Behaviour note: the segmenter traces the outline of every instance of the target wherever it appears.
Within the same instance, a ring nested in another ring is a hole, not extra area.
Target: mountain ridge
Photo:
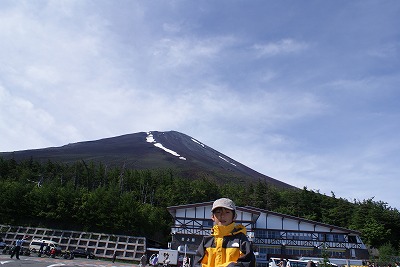
[[[134,133],[88,141],[84,141],[68,144],[58,147],[51,147],[38,149],[24,150],[9,152],[0,152],[0,156],[7,159],[13,158],[18,161],[26,160],[31,158],[38,161],[42,162],[50,160],[65,163],[71,163],[82,160],[86,162],[100,162],[109,166],[117,166],[132,169],[170,169],[174,170],[181,175],[190,179],[209,178],[222,182],[235,181],[245,183],[250,182],[265,181],[269,184],[282,188],[295,188],[295,187],[271,177],[260,173],[236,161],[228,156],[185,134],[175,131],[168,131],[164,132],[156,131]]]

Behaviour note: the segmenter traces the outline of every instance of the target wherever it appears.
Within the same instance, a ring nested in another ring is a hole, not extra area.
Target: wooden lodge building
[[[362,241],[359,232],[352,230],[297,217],[246,206],[247,207],[237,207],[237,214],[236,223],[242,224],[246,227],[248,236],[253,243],[258,267],[264,267],[268,266],[268,260],[273,257],[289,259],[294,259],[302,257],[322,257],[323,252],[328,254],[330,258],[369,260],[367,248]],[[171,249],[177,249],[193,256],[204,235],[209,235],[213,224],[211,217],[211,210],[213,202],[198,203],[167,207],[174,220],[174,224],[171,229],[172,240],[171,243]]]

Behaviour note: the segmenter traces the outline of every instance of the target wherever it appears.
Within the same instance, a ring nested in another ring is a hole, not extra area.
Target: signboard
[[[167,264],[172,265],[177,265],[178,261],[178,251],[176,250],[164,249],[160,249],[158,259],[158,264],[165,265]]]

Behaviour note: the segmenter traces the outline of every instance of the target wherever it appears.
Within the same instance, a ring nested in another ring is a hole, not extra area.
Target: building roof
[[[213,201],[208,201],[210,202],[206,202],[189,204],[180,205],[167,207],[167,208],[171,215],[175,216],[174,215],[178,209],[195,208],[197,207],[210,206],[212,207],[213,203]],[[258,211],[251,207],[242,207],[238,206],[236,207],[237,211],[247,212],[258,217],[261,213],[262,212]],[[211,207],[210,209],[210,214],[211,212]]]
[[[345,232],[352,234],[360,235],[361,233],[359,231],[345,228],[333,225],[328,224],[307,219],[290,215],[280,213],[263,209],[258,208],[249,206],[242,207],[237,205],[237,211],[247,212],[252,214],[253,221],[256,221],[261,214],[262,213],[274,215],[289,219],[325,227],[329,228],[333,230],[337,230]],[[193,208],[207,206],[212,206],[213,200],[208,202],[196,203],[180,205],[175,206],[171,206],[167,208],[170,214],[175,218],[176,210],[180,209]],[[210,210],[211,213],[211,207]]]
[[[280,213],[263,209],[261,209],[254,207],[246,206],[246,208],[250,209],[264,213],[269,214],[271,214],[285,218],[296,220],[301,221],[299,222],[304,222],[325,227],[342,231],[359,235],[361,234],[359,231],[345,228],[333,225],[315,221],[299,217],[285,214]]]

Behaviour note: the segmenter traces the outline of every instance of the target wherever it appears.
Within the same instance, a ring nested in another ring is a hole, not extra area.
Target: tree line
[[[398,210],[389,206],[384,202],[371,199],[350,201],[342,198],[337,198],[333,192],[328,196],[306,188],[300,189],[282,189],[269,185],[264,181],[240,184],[236,182],[221,184],[211,179],[203,178],[192,180],[180,177],[171,169],[136,170],[119,167],[112,167],[99,163],[81,161],[68,164],[49,161],[41,163],[32,159],[19,162],[13,159],[0,158],[0,223],[5,224],[41,227],[141,236],[167,243],[173,220],[165,207],[185,204],[211,201],[221,197],[228,197],[234,200],[238,206],[251,206],[359,231],[364,242],[391,255],[400,255],[400,214]]]

